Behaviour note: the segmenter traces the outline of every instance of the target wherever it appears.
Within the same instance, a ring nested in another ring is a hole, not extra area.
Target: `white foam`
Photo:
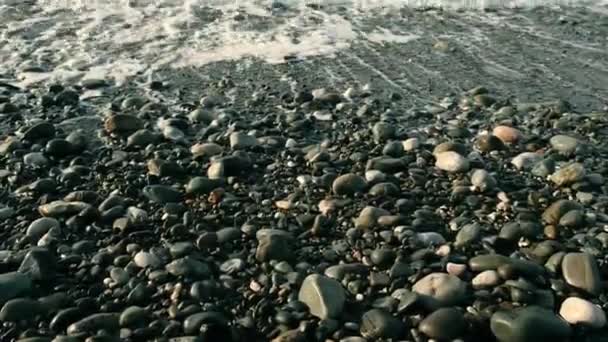
[[[397,32],[391,28],[380,27],[370,33],[362,34],[353,23],[357,18],[378,10],[390,10],[400,7],[440,6],[451,8],[520,7],[552,4],[557,5],[581,4],[581,1],[567,0],[310,0],[55,0],[38,0],[35,7],[19,8],[21,2],[17,0],[0,0],[0,18],[7,26],[0,37],[4,44],[0,51],[0,59],[10,66],[26,63],[51,64],[52,70],[42,73],[25,72],[18,75],[18,80],[23,87],[46,80],[72,80],[80,78],[103,78],[123,82],[133,75],[150,73],[159,68],[197,66],[219,61],[256,57],[271,63],[281,63],[286,56],[300,56],[331,55],[350,46],[356,40],[363,39],[380,44],[388,42],[405,44],[420,37],[414,32]],[[332,6],[343,6],[350,14],[345,16],[316,10],[306,6],[313,4]],[[588,1],[602,9],[608,0]],[[277,8],[280,3],[285,9]]]

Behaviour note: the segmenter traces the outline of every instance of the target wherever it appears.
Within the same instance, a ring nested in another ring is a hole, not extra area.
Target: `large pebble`
[[[606,324],[606,314],[600,307],[584,299],[576,297],[570,297],[563,301],[560,308],[559,313],[565,320],[571,324],[579,324],[595,328],[603,328]]]
[[[518,155],[511,160],[511,164],[514,165],[517,170],[528,170],[532,168],[536,164],[542,160],[542,155],[532,152],[523,152]]]
[[[332,185],[333,192],[337,195],[353,195],[365,191],[367,184],[364,178],[358,175],[351,173],[342,175],[335,179]]]
[[[451,172],[466,172],[469,168],[469,161],[464,157],[456,152],[452,151],[448,151],[444,152],[441,152],[435,155],[436,160],[435,166],[440,169],[444,171]]]
[[[428,296],[433,299],[433,304],[437,304],[440,306],[446,306],[457,305],[463,302],[467,296],[467,284],[457,277],[446,273],[431,273],[418,281],[413,285],[412,290],[417,293]]]
[[[492,315],[490,325],[493,333],[500,342],[527,342],[550,341],[559,341],[563,342],[568,341],[572,332],[570,327],[566,321],[555,315],[552,311],[536,306],[530,306],[522,309],[509,311],[498,311]]]
[[[422,333],[431,338],[438,340],[453,340],[463,335],[467,329],[467,323],[461,311],[455,308],[441,308],[428,315],[425,319],[421,321],[418,328]]]
[[[565,155],[569,155],[573,154],[576,150],[579,144],[578,139],[569,136],[563,135],[557,135],[550,138],[550,143],[553,149],[554,149],[560,153]]]
[[[599,295],[602,288],[602,281],[599,268],[595,259],[591,254],[585,253],[567,253],[562,260],[562,273],[566,283],[575,288],[582,290],[591,295],[595,296]]]
[[[503,143],[508,144],[513,144],[518,142],[522,138],[522,134],[518,129],[508,126],[500,125],[502,126],[496,126],[493,130],[493,135],[499,138]]]
[[[556,185],[561,186],[569,185],[573,183],[581,181],[585,176],[586,172],[584,166],[579,163],[572,163],[561,168],[551,175],[551,179]]]
[[[406,326],[403,322],[392,315],[388,312],[382,309],[372,309],[363,314],[361,319],[360,330],[362,336],[370,340],[374,340],[397,339],[403,336]]]
[[[337,318],[341,315],[346,299],[345,292],[341,284],[334,279],[317,274],[311,274],[305,278],[299,290],[298,299],[307,305],[312,315],[321,319]]]

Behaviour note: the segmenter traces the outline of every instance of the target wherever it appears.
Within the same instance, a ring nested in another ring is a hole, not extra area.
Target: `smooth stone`
[[[575,288],[582,290],[591,295],[596,296],[600,294],[602,287],[602,281],[598,265],[595,259],[591,254],[585,253],[567,253],[562,260],[562,274],[567,284]]]
[[[361,335],[365,338],[373,340],[390,339],[397,339],[404,336],[406,328],[405,323],[395,317],[388,312],[382,309],[373,309],[364,313],[361,319],[360,330]]]
[[[41,139],[50,139],[54,137],[56,133],[56,130],[54,125],[46,121],[42,121],[34,125],[26,130],[23,135],[23,139],[29,141],[35,141]]]
[[[68,335],[75,335],[80,333],[91,332],[95,332],[102,329],[110,332],[114,332],[119,330],[119,313],[97,313],[86,317],[68,326],[67,331]]]
[[[497,271],[493,270],[488,270],[480,273],[476,276],[471,281],[473,288],[477,289],[482,288],[492,287],[500,283],[501,279]]]
[[[446,273],[432,273],[417,281],[413,286],[411,290],[419,294],[429,296],[440,306],[448,306],[461,304],[467,298],[467,284],[457,277]]]
[[[547,224],[554,225],[558,224],[561,217],[567,213],[572,210],[582,210],[583,208],[578,202],[563,199],[555,202],[548,207],[542,214],[542,218]]]
[[[420,144],[420,140],[419,139],[414,137],[415,138],[410,138],[402,142],[403,147],[404,151],[409,152],[415,151],[415,150],[419,148]]]
[[[498,150],[501,150],[505,148],[504,143],[497,137],[493,135],[489,134],[484,134],[477,137],[475,141],[475,147],[480,151],[485,153]]]
[[[372,129],[373,137],[376,142],[382,142],[391,139],[395,137],[396,131],[395,125],[385,122],[377,122]]]
[[[379,217],[391,215],[387,210],[371,206],[367,206],[363,209],[362,209],[359,215],[355,221],[355,227],[362,229],[369,229],[375,226]]]
[[[215,143],[202,143],[198,144],[195,144],[191,146],[190,150],[194,158],[210,158],[217,155],[223,153],[224,149],[223,147]]]
[[[45,248],[41,247],[34,247],[26,254],[19,267],[18,272],[29,275],[33,281],[47,281],[53,278],[55,274],[55,265],[56,261],[52,252]]]
[[[367,188],[367,184],[364,178],[358,175],[351,173],[337,177],[333,182],[332,187],[333,192],[337,195],[352,195],[363,192]]]
[[[490,326],[493,333],[500,342],[526,342],[549,341],[560,341],[564,342],[568,341],[572,332],[570,327],[566,321],[556,315],[550,310],[534,306],[529,306],[518,310],[506,311],[499,311],[493,314],[490,321]]]
[[[3,305],[0,311],[0,321],[6,322],[29,321],[33,321],[36,316],[41,313],[42,307],[38,301],[32,299],[26,298],[16,298],[8,301]]]
[[[552,137],[549,141],[553,149],[554,149],[560,153],[566,155],[570,155],[574,153],[579,145],[579,141],[575,138],[569,136],[563,135],[557,135]]]
[[[23,160],[24,164],[34,167],[43,167],[48,165],[49,164],[49,160],[43,153],[39,152],[31,152],[24,155]]]
[[[471,184],[475,187],[480,191],[483,192],[494,189],[496,187],[497,183],[496,179],[488,172],[482,169],[476,169],[471,176]]]
[[[212,272],[207,264],[190,257],[185,257],[174,260],[165,266],[166,271],[173,275],[177,277],[192,277],[203,278],[208,276]]]
[[[159,135],[147,129],[139,129],[128,136],[127,141],[127,147],[144,147],[153,144],[157,143],[160,139]]]
[[[77,214],[84,210],[84,209],[91,208],[90,204],[83,202],[69,202],[58,200],[39,206],[38,211],[41,215],[49,217],[66,216]]]
[[[444,171],[451,172],[466,172],[469,168],[469,161],[464,157],[456,152],[452,151],[448,151],[444,152],[441,152],[435,155],[436,160],[435,166],[440,169]]]
[[[473,224],[468,224],[463,227],[457,234],[455,238],[454,246],[458,248],[465,247],[478,241],[481,236],[481,226],[476,223],[471,223]]]
[[[399,194],[401,192],[398,186],[393,183],[388,182],[384,182],[382,183],[378,183],[371,187],[368,193],[372,196],[380,196],[384,197],[389,196],[395,196]]]
[[[121,314],[119,318],[119,323],[120,327],[127,327],[140,326],[145,324],[147,313],[145,309],[138,306],[130,306],[125,309]]]
[[[341,284],[337,281],[331,278],[317,274],[311,274],[304,279],[300,288],[298,295],[298,300],[306,304],[312,315],[321,319],[335,318],[339,318],[343,310],[346,299],[345,291]]]
[[[465,334],[468,324],[461,311],[455,308],[440,308],[429,315],[420,322],[418,328],[420,332],[433,339],[440,340],[453,340]]]
[[[586,173],[585,169],[583,165],[579,163],[572,163],[561,168],[551,175],[550,180],[558,186],[564,186],[572,184],[580,181],[584,179]]]
[[[193,177],[188,183],[185,188],[187,194],[202,195],[208,194],[212,191],[222,186],[223,182],[218,179],[213,179],[205,177]]]
[[[33,288],[33,283],[31,278],[29,275],[17,272],[11,272],[9,273],[0,274],[0,305],[4,305],[7,301],[20,296],[26,296],[30,294]]]
[[[250,148],[255,146],[259,143],[256,137],[242,132],[232,132],[229,138],[230,146],[233,150]]]
[[[502,126],[496,126],[493,130],[492,134],[500,139],[503,143],[508,144],[513,144],[518,142],[522,138],[522,134],[518,129],[508,126],[500,125]]]
[[[606,324],[606,314],[600,307],[584,299],[576,297],[570,297],[562,302],[559,313],[569,324],[578,324],[598,329],[604,327]]]
[[[45,234],[50,230],[54,228],[59,229],[61,225],[57,219],[49,217],[42,217],[33,221],[28,227],[26,231],[26,235],[32,239],[33,241],[37,241]]]
[[[420,242],[423,245],[428,247],[429,246],[437,246],[442,245],[446,243],[444,236],[436,232],[423,232],[421,233],[417,233],[416,236],[416,241]]]
[[[572,210],[570,211],[569,211],[560,218],[559,223],[560,226],[568,227],[572,227],[574,228],[582,226],[585,222],[585,215],[583,211],[581,210]]]
[[[134,257],[133,260],[136,265],[141,268],[145,268],[149,267],[154,269],[162,266],[162,261],[159,257],[152,253],[143,251],[139,251]]]
[[[470,269],[475,272],[480,272],[488,270],[495,270],[502,265],[511,263],[511,258],[498,254],[487,254],[485,255],[479,255],[474,257],[469,260],[468,264]]]
[[[542,156],[536,153],[532,152],[523,152],[518,155],[511,160],[511,164],[518,170],[528,170],[532,168],[536,164],[542,160]]]

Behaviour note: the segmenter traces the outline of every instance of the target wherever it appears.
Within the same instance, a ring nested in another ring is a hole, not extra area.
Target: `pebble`
[[[572,184],[580,181],[584,179],[586,173],[583,165],[579,163],[572,163],[561,168],[551,175],[551,180],[558,186],[563,186]]]
[[[335,280],[331,278],[317,274],[311,274],[304,279],[300,288],[298,295],[298,299],[307,305],[312,315],[320,319],[339,318],[343,311],[346,300],[346,294],[341,284]]]
[[[492,315],[490,325],[493,333],[499,341],[504,342],[518,341],[518,342],[551,341],[568,341],[572,332],[570,327],[566,321],[555,315],[552,311],[536,306],[529,306],[524,308],[507,311],[498,311]]]
[[[522,152],[512,159],[511,164],[514,165],[517,170],[529,170],[533,168],[536,164],[542,161],[542,156],[536,153],[532,152]]]
[[[584,299],[576,297],[569,297],[563,301],[560,307],[559,314],[569,323],[574,325],[578,324],[591,327],[597,329],[604,327],[606,324],[606,314],[600,307]]]
[[[357,193],[361,193],[367,188],[367,184],[364,178],[358,175],[351,173],[339,176],[335,179],[332,185],[332,190],[336,195],[345,196],[351,196]]]
[[[558,135],[551,137],[550,141],[551,147],[560,153],[566,155],[570,155],[574,153],[579,145],[579,141],[575,138],[565,135]]]
[[[496,126],[493,130],[492,134],[500,139],[503,143],[508,144],[514,144],[521,140],[522,136],[521,132],[517,129],[512,127],[502,125],[500,126]]]
[[[144,187],[142,191],[143,195],[151,201],[161,204],[170,203],[180,202],[183,198],[183,194],[179,191],[171,187],[162,185],[149,185]]]
[[[0,310],[0,321],[7,322],[30,321],[30,322],[34,320],[36,315],[40,314],[42,311],[42,307],[38,301],[26,298],[18,298],[7,301]]]
[[[452,151],[447,151],[436,154],[436,161],[435,166],[440,169],[444,171],[451,172],[466,172],[469,168],[470,163],[467,159],[456,152]]]
[[[364,313],[361,319],[360,329],[361,335],[365,338],[373,340],[392,339],[397,339],[402,336],[407,326],[403,322],[384,310],[380,309],[373,309]]]
[[[417,138],[410,138],[402,142],[403,147],[404,151],[408,152],[412,152],[416,150],[420,147],[420,140]]]
[[[501,281],[500,277],[497,271],[492,270],[488,270],[480,273],[473,278],[471,282],[473,287],[477,289],[484,288],[493,287],[500,283]]]
[[[493,189],[497,186],[497,182],[495,178],[489,173],[485,170],[477,169],[472,172],[471,178],[471,184],[475,187],[481,192],[485,192]]]
[[[467,293],[466,283],[457,277],[446,273],[432,273],[417,281],[413,286],[411,290],[417,293],[432,298],[432,305],[447,306],[457,305],[461,303],[466,299]]]
[[[466,333],[468,324],[461,311],[455,308],[440,308],[423,319],[419,324],[418,329],[425,335],[433,339],[440,340],[453,340],[464,335]]]
[[[162,260],[157,256],[156,255],[149,252],[140,251],[134,256],[133,260],[136,265],[141,268],[145,268],[149,267],[154,269],[159,267],[162,266]]]
[[[590,295],[597,296],[599,295],[602,288],[602,282],[600,272],[596,261],[594,257],[587,253],[567,253],[562,260],[562,272],[564,279],[568,285],[583,291]]]
[[[68,335],[75,335],[79,333],[90,332],[90,333],[95,332],[99,330],[105,330],[109,332],[116,332],[119,328],[119,314],[115,313],[98,313],[85,317],[78,321],[70,325],[67,329]]]
[[[242,132],[233,132],[229,138],[230,142],[230,146],[233,150],[250,148],[256,146],[258,143],[257,139],[253,136]]]

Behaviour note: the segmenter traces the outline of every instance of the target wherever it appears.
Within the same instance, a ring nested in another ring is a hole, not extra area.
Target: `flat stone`
[[[463,302],[467,296],[467,284],[457,277],[446,273],[432,273],[417,281],[413,286],[412,291],[429,297],[440,306],[448,306],[457,305]]]
[[[585,253],[567,253],[562,260],[562,274],[567,284],[594,296],[598,296],[602,288],[602,281],[597,263],[595,259],[591,254]]]
[[[569,324],[578,324],[588,326],[594,328],[603,328],[606,324],[606,315],[600,307],[584,299],[576,297],[570,297],[562,302],[559,313]]]
[[[166,271],[175,276],[180,277],[187,277],[204,278],[208,276],[212,272],[207,264],[190,257],[184,257],[175,260],[171,262],[165,266]]]
[[[455,308],[442,308],[435,311],[422,320],[419,325],[418,328],[421,332],[432,339],[441,340],[453,340],[463,335],[467,329],[467,323],[461,311]]]
[[[337,318],[341,315],[346,299],[345,291],[340,283],[334,279],[317,274],[311,274],[305,278],[300,288],[298,295],[298,299],[307,305],[312,315],[321,319]]]
[[[490,321],[490,326],[493,333],[500,342],[526,342],[549,341],[557,341],[564,342],[568,341],[572,332],[570,327],[566,321],[555,315],[552,311],[536,306],[529,306],[518,310],[506,311],[499,311],[493,314]]]

